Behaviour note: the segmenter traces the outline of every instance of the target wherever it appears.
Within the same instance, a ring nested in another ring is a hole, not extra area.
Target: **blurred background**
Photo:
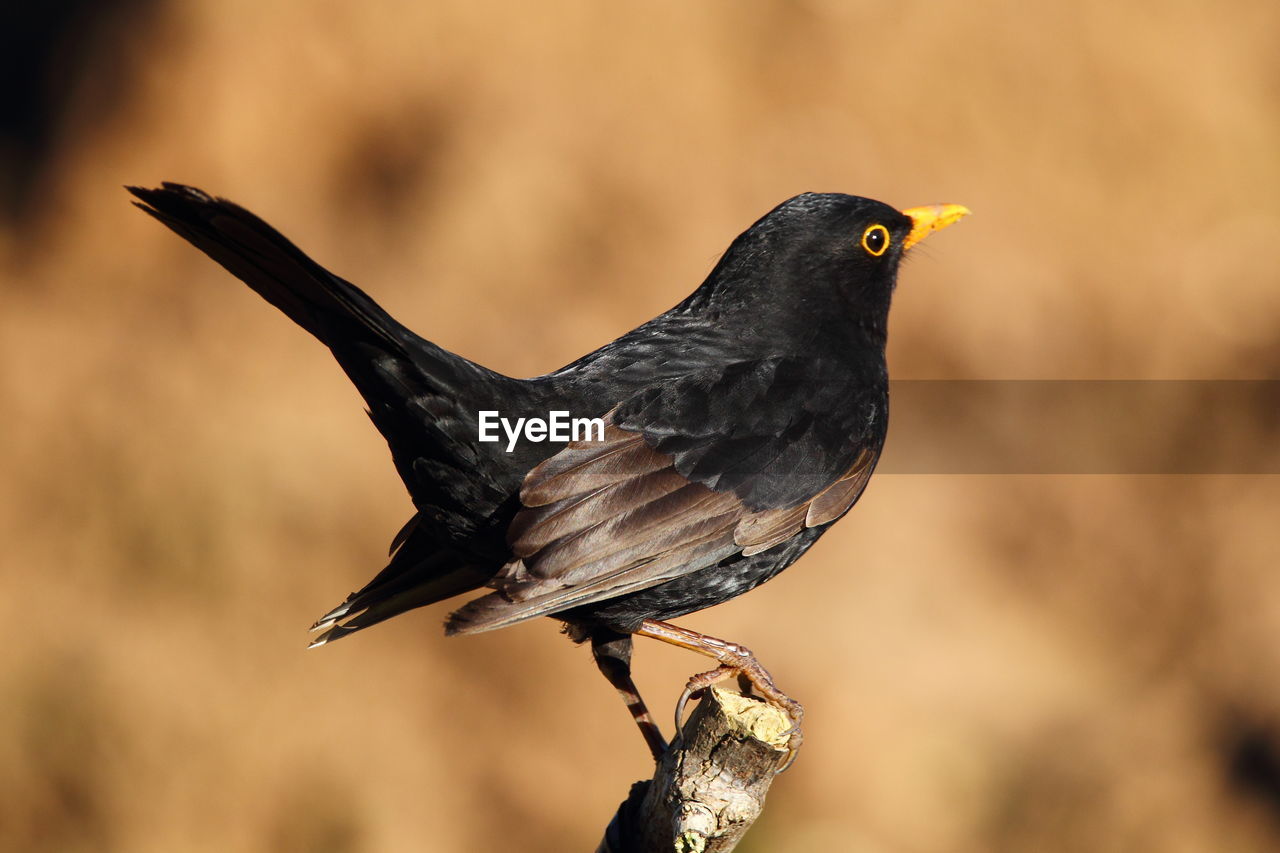
[[[674,304],[699,282],[734,235],[779,201],[803,190],[856,192],[902,206],[956,200],[977,215],[931,240],[902,272],[889,350],[895,379],[1280,379],[1280,7],[1273,2],[1197,3],[652,2],[574,3],[61,0],[0,11],[0,398],[8,410],[0,428],[0,617],[10,638],[0,668],[0,849],[18,851],[589,851],[630,784],[652,770],[640,737],[588,656],[544,621],[472,638],[443,638],[444,604],[409,614],[336,646],[305,653],[307,625],[376,572],[410,505],[354,390],[321,347],[212,262],[129,206],[122,183],[189,182],[247,205],[426,337],[505,373],[529,376],[556,368]],[[805,746],[743,851],[1267,851],[1280,846],[1280,476],[954,476],[882,473],[853,512],[797,566],[754,594],[684,620],[692,628],[747,643],[808,711]],[[637,678],[664,725],[685,677],[704,663],[676,650],[640,645]],[[1183,424],[1233,432],[1192,405]],[[1146,425],[1156,442],[1174,425]]]

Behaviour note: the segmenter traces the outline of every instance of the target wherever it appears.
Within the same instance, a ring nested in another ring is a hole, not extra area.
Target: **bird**
[[[802,193],[780,203],[733,240],[700,286],[673,308],[558,370],[529,379],[508,377],[451,352],[408,330],[356,286],[325,269],[263,220],[237,204],[188,185],[165,182],[158,188],[126,187],[140,208],[216,261],[326,346],[360,393],[413,502],[414,512],[391,543],[388,562],[369,582],[315,622],[316,648],[413,609],[479,591],[446,618],[446,634],[474,634],[545,616],[557,619],[574,642],[589,643],[597,666],[622,697],[655,760],[669,747],[631,678],[633,638],[650,637],[710,657],[716,666],[690,678],[677,707],[677,737],[684,702],[699,690],[731,677],[790,716],[789,746],[798,747],[804,707],[780,690],[749,648],[675,625],[670,621],[747,593],[791,565],[858,502],[882,454],[888,427],[889,384],[885,351],[889,310],[901,261],[922,239],[970,214],[962,204],[935,204],[901,210],[876,200],[840,193]],[[577,437],[516,434],[511,441],[480,441],[485,413],[519,424],[557,411],[600,424]]]

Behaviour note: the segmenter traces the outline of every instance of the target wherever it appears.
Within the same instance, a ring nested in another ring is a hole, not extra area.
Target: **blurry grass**
[[[447,643],[438,632],[444,605],[411,615],[320,653],[303,653],[305,625],[372,574],[410,506],[354,394],[325,352],[224,272],[128,207],[120,184],[186,180],[246,204],[420,332],[494,368],[522,376],[553,369],[683,298],[738,230],[799,190],[846,190],[900,204],[963,201],[977,213],[905,268],[894,311],[890,361],[895,377],[1274,378],[1280,368],[1280,222],[1270,200],[1280,183],[1275,4],[1237,3],[1229,15],[1193,4],[969,5],[677,2],[601,6],[561,3],[530,13],[489,4],[165,3],[107,52],[130,84],[124,101],[65,115],[41,203],[0,237],[0,394],[10,409],[0,445],[0,615],[16,639],[0,666],[0,848],[28,850],[589,850],[630,782],[648,773],[643,745],[587,656],[544,623]],[[744,849],[889,851],[1272,850],[1279,813],[1263,773],[1240,783],[1238,744],[1277,730],[1280,609],[1277,477],[877,477],[860,506],[796,568],[747,598],[685,621],[749,644],[809,709],[808,746]],[[661,721],[695,661],[671,650],[640,648],[640,680]]]

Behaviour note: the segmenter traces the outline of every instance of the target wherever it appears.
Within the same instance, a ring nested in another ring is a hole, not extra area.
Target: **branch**
[[[774,777],[788,758],[787,733],[792,723],[784,712],[760,700],[713,688],[708,689],[684,728],[683,739],[665,754],[651,781],[636,782],[614,816],[596,853],[726,853],[734,848],[763,810],[765,797]]]

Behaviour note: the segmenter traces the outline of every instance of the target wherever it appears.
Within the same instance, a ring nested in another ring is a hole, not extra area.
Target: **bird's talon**
[[[671,747],[683,742],[683,723],[684,711],[688,701],[692,696],[694,692],[687,684],[678,700],[675,709],[675,734],[671,742]]]

